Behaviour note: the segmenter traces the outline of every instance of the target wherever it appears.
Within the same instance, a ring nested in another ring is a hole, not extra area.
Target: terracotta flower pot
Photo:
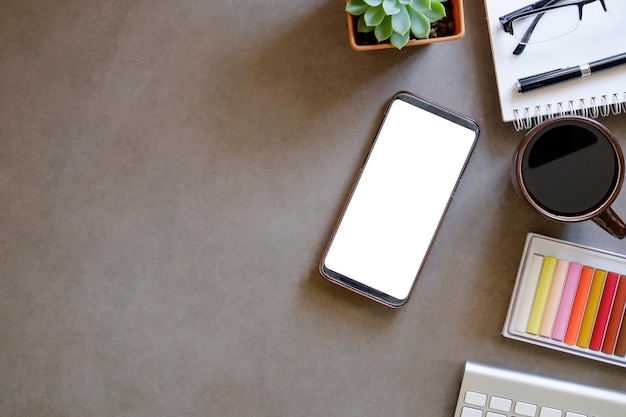
[[[446,0],[452,4],[452,17],[454,21],[454,31],[451,35],[424,39],[410,39],[405,46],[414,46],[425,45],[433,43],[457,40],[463,37],[465,33],[464,15],[463,4],[463,0]],[[391,43],[387,41],[382,43],[362,44],[358,42],[357,38],[356,17],[346,12],[347,16],[348,30],[350,46],[357,51],[368,51],[373,50],[395,48]]]

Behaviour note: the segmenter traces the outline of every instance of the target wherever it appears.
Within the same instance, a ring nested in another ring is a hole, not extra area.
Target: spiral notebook
[[[621,53],[626,52],[626,14],[612,15],[604,11],[599,0],[583,7],[583,17],[576,30],[556,39],[527,45],[523,53],[517,56],[512,53],[518,43],[515,37],[505,32],[499,22],[499,17],[529,4],[533,0],[485,0],[485,5],[498,91],[503,120],[514,124],[516,130],[528,129],[547,118],[563,114],[576,114],[594,118],[626,112],[626,64],[594,73],[585,77],[556,84],[520,94],[515,91],[515,84],[518,79],[556,69],[583,64]],[[606,0],[608,8],[611,2],[626,0]]]

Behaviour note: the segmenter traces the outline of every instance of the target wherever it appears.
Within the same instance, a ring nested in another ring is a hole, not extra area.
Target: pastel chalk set
[[[626,256],[533,233],[528,233],[502,334],[506,337],[616,365],[626,367]]]

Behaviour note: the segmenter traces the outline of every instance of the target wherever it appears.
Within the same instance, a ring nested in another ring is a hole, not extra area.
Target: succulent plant
[[[358,16],[357,31],[366,33],[373,31],[376,38],[380,43],[388,39],[392,45],[401,50],[409,40],[412,33],[416,39],[425,39],[429,37],[431,23],[435,22],[446,16],[445,8],[442,3],[448,0],[348,0],[345,10],[353,16]]]

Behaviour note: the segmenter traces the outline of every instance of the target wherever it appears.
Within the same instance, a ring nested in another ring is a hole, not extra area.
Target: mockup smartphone
[[[392,98],[366,160],[362,166],[320,263],[320,273],[331,281],[395,309],[405,304],[413,287],[426,256],[478,137],[479,129],[476,123],[467,117],[412,94],[401,92]]]

